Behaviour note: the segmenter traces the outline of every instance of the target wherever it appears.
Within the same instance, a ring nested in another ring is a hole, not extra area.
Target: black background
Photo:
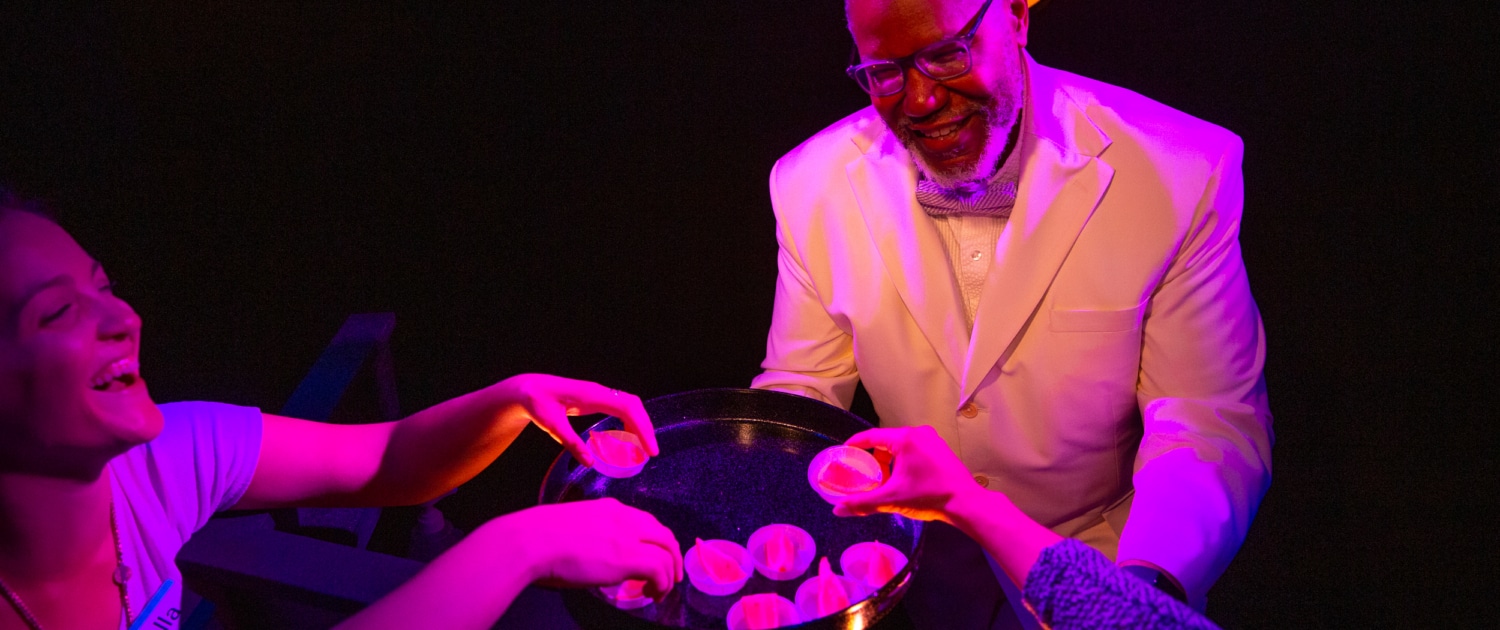
[[[769,2],[207,3],[180,1],[4,4],[0,12],[0,181],[54,203],[65,225],[107,268],[146,322],[144,365],[156,400],[210,399],[278,409],[349,312],[396,311],[395,359],[404,410],[409,412],[526,370],[599,380],[647,397],[700,387],[744,386],[757,371],[770,314],[776,253],[765,179],[777,156],[868,101],[841,73],[850,47],[838,0]],[[1241,243],[1270,340],[1267,374],[1276,419],[1275,480],[1243,550],[1211,595],[1209,616],[1228,627],[1472,624],[1496,616],[1494,368],[1492,213],[1500,194],[1500,134],[1495,107],[1495,9],[1434,2],[1055,1],[1033,15],[1030,50],[1038,61],[1129,88],[1235,131],[1245,139],[1246,210]],[[461,525],[530,503],[555,446],[531,429],[514,449],[446,504]]]

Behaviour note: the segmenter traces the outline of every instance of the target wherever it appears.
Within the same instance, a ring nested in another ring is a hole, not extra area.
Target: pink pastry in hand
[[[828,559],[824,557],[820,561],[817,575],[806,580],[799,587],[795,596],[795,602],[804,620],[810,620],[837,613],[849,607],[853,601],[861,600],[867,589],[856,581],[833,573]]]
[[[869,452],[848,446],[838,445],[824,450],[815,457],[809,467],[809,482],[818,494],[832,504],[845,496],[868,491],[879,486],[884,480],[884,474],[878,462]]]
[[[792,602],[774,593],[763,593],[744,596],[730,608],[726,617],[727,626],[731,630],[765,630],[798,624],[803,620]]]
[[[634,476],[640,472],[649,458],[644,447],[637,436],[627,431],[611,430],[609,431],[594,431],[590,433],[587,443],[588,448],[592,451],[595,457],[594,469],[603,475],[614,478],[625,478]]]
[[[696,539],[696,544],[684,556],[684,568],[692,585],[708,595],[727,595],[740,590],[753,572],[753,567],[750,555],[744,547],[727,540],[708,540]]]
[[[600,591],[606,599],[618,608],[627,610],[640,608],[649,604],[653,601],[644,594],[645,580],[627,580],[619,585],[601,587]]]
[[[757,571],[771,580],[786,580],[793,579],[805,573],[816,553],[816,545],[811,535],[801,528],[786,524],[772,524],[760,528],[750,536],[747,546]]]
[[[878,542],[865,542],[853,545],[844,551],[839,560],[845,575],[863,583],[872,591],[880,589],[907,565],[907,557],[894,547]]]

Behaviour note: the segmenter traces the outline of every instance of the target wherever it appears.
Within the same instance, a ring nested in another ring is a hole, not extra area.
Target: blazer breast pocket
[[[1137,329],[1141,322],[1142,304],[1135,307],[1115,310],[1079,309],[1054,309],[1050,311],[1049,329],[1054,332],[1125,332]]]

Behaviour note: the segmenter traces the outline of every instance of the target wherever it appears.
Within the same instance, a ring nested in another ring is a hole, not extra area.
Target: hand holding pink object
[[[576,459],[589,467],[595,464],[594,456],[569,423],[568,416],[598,413],[606,413],[620,418],[626,430],[639,438],[641,445],[649,456],[659,455],[659,450],[650,419],[638,397],[591,382],[540,374],[522,374],[507,379],[491,387],[491,392],[499,397],[502,417],[514,414],[524,416],[559,442]]]
[[[828,448],[817,454],[809,465],[808,480],[814,491],[826,501],[836,504],[844,497],[874,489],[884,481],[883,471],[879,463],[869,452],[846,445],[837,445]]]
[[[649,458],[644,447],[637,436],[626,431],[591,431],[587,446],[595,458],[592,468],[601,474],[613,478],[628,478],[640,473]]]
[[[600,587],[600,593],[609,601],[618,608],[627,610],[640,608],[650,604],[653,600],[644,594],[646,584],[645,580],[627,580],[621,584],[610,586]]]
[[[879,512],[894,513],[918,520],[952,522],[949,504],[958,493],[981,489],[967,470],[931,426],[871,429],[852,436],[845,444],[857,448],[873,448],[889,452],[895,458],[890,480],[872,490],[847,496],[833,509],[835,514],[841,516],[861,516]]]
[[[483,526],[503,533],[495,538],[504,544],[496,549],[530,567],[532,581],[551,586],[574,587],[615,586],[630,580],[645,580],[644,594],[659,601],[683,576],[680,548],[672,532],[647,513],[607,498],[596,500],[543,505],[498,518]]]
[[[994,557],[1013,582],[1024,588],[1028,573],[1043,549],[1061,540],[1058,534],[1037,523],[1019,509],[1003,493],[982,488],[931,426],[869,429],[853,436],[846,442],[850,446],[888,451],[894,459],[891,480],[872,491],[848,496],[833,511],[838,516],[857,516],[880,512],[895,513],[919,520],[941,520],[955,526],[977,542]],[[845,566],[846,575],[854,575],[849,566]]]

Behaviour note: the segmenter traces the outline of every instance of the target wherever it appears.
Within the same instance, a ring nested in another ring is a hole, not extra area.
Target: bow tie
[[[1017,190],[1016,181],[1009,181],[1005,178],[998,178],[987,183],[969,182],[950,189],[922,177],[917,183],[916,198],[919,203],[930,216],[950,216],[957,215],[968,216],[1009,217],[1014,204]]]

